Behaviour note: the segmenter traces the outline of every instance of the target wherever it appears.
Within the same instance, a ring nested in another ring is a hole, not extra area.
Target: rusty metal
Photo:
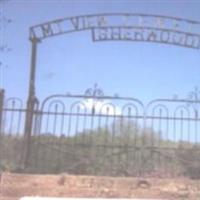
[[[83,95],[79,94],[54,95],[47,97],[40,105],[37,101],[34,106],[33,117],[32,134],[28,144],[29,148],[27,153],[26,140],[23,139],[23,126],[25,122],[27,110],[21,100],[16,98],[10,98],[5,101],[1,111],[3,118],[0,148],[4,154],[0,154],[2,160],[7,163],[15,163],[13,171],[21,170],[34,173],[54,173],[64,171],[71,173],[132,176],[150,174],[162,168],[167,173],[172,172],[173,165],[177,160],[173,158],[179,151],[192,149],[200,145],[200,137],[198,133],[200,128],[200,124],[199,111],[188,105],[195,105],[197,109],[200,104],[199,99],[172,99],[157,99],[145,104],[141,101],[135,98],[105,95],[104,92],[96,86],[87,90]],[[12,147],[6,144],[7,142],[16,144]],[[26,154],[26,166],[24,166],[24,160]]]
[[[16,170],[21,167],[22,161],[21,159],[22,155],[23,145],[24,147],[23,139],[23,135],[25,119],[25,114],[26,112],[25,105],[21,99],[17,98],[10,98],[8,99],[4,98],[2,109],[0,109],[0,114],[2,117],[1,129],[0,140],[0,150],[1,148],[0,155],[0,169],[3,170],[10,170],[8,171]]]
[[[29,157],[29,165],[31,166],[35,161],[35,170],[41,170],[46,166],[47,171],[62,170],[70,171],[75,168],[75,164],[93,165],[91,160],[97,159],[100,165],[106,168],[108,175],[115,169],[115,173],[126,173],[130,175],[143,174],[141,166],[146,166],[150,171],[161,165],[166,166],[170,163],[166,163],[165,159],[173,159],[173,153],[177,151],[180,147],[183,149],[190,149],[200,144],[200,138],[198,134],[200,122],[200,118],[194,113],[196,112],[192,107],[188,107],[188,103],[200,105],[200,100],[176,99],[157,99],[152,101],[145,105],[139,100],[134,98],[128,98],[103,95],[96,95],[95,91],[98,91],[97,84],[94,89],[90,88],[86,94],[80,95],[66,94],[68,95],[53,95],[46,98],[39,109],[35,112],[35,118],[37,123],[33,132],[33,137],[40,137],[42,138],[34,143],[36,155],[35,160]],[[57,166],[51,165],[53,154],[59,155],[57,159]],[[103,136],[96,141],[95,135],[103,132]],[[64,160],[65,155],[69,159],[71,164],[67,164]],[[41,151],[49,151],[53,152],[49,156],[45,153],[41,153]],[[115,168],[120,165],[123,169],[119,170]],[[99,94],[104,94],[101,89]],[[45,165],[49,162],[49,168]],[[98,170],[92,172],[97,174]],[[95,100],[95,105],[91,100]],[[81,152],[77,154],[76,150]],[[124,140],[124,133],[126,136]]]
[[[139,13],[103,13],[99,14],[76,16],[63,18],[56,20],[33,26],[30,29],[30,38],[37,38],[41,40],[51,37],[75,32],[79,31],[83,31],[90,30],[92,34],[93,41],[139,41],[159,43],[168,44],[191,48],[196,49],[200,49],[200,22],[176,17],[172,17],[160,15],[145,14]]]
[[[37,45],[39,41],[39,40],[35,38],[31,38],[32,47],[31,62],[30,72],[29,85],[29,91],[27,103],[26,115],[26,119],[24,129],[25,146],[24,151],[24,166],[26,166],[29,155],[30,149],[30,143],[32,132],[33,126],[33,122],[34,108],[37,103],[37,100],[35,92],[35,83],[36,69]]]
[[[3,112],[4,98],[4,90],[0,89],[0,136],[2,134],[3,120]]]

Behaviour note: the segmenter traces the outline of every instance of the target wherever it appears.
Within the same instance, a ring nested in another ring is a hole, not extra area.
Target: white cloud
[[[117,105],[112,104],[112,102],[104,100],[99,100],[90,98],[88,99],[84,99],[82,103],[84,104],[87,109],[91,110],[95,108],[95,113],[97,114],[114,115],[121,115],[121,111],[120,107],[116,106]],[[81,109],[84,109],[84,107],[82,104]]]

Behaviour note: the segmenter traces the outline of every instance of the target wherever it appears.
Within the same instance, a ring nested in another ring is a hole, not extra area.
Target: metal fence
[[[96,88],[95,90],[88,90],[82,95],[53,95],[48,97],[40,105],[37,100],[34,107],[31,137],[27,140],[24,131],[27,110],[25,108],[25,104],[19,99],[15,98],[5,99],[3,90],[0,94],[0,128],[1,132],[0,146],[1,168],[9,170],[33,173],[59,173],[64,172],[78,174],[107,175],[118,176],[138,176],[136,175],[161,176],[184,175],[195,176],[199,172],[196,166],[200,164],[199,158],[200,142],[199,128],[200,123],[199,108],[200,102],[196,99],[158,99],[145,104],[139,100],[134,98],[126,98],[117,96],[105,96],[101,91]],[[24,163],[24,153],[27,159]]]

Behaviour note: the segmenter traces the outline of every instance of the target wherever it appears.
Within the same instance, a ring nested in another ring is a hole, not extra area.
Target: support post
[[[37,45],[39,41],[37,38],[32,38],[31,41],[32,46],[31,63],[30,70],[29,89],[28,98],[27,102],[26,113],[25,123],[24,132],[24,142],[23,165],[24,165],[23,168],[26,168],[28,163],[28,160],[30,153],[31,138],[32,132],[34,115],[35,105],[37,101],[35,93],[35,85],[36,67]]]
[[[3,109],[4,99],[5,91],[2,89],[0,89],[0,137],[2,135],[3,131]]]
[[[0,89],[0,169],[2,169],[3,165],[2,166],[3,153],[2,155],[3,149],[2,151],[3,145],[3,137],[2,137],[4,133],[3,132],[4,128],[3,117],[3,111],[4,101],[5,93],[4,89]]]

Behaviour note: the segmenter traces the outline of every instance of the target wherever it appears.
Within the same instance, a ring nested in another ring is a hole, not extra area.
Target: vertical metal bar
[[[11,111],[10,115],[11,113],[10,120],[9,129],[9,133],[8,134],[14,134],[14,130],[13,133],[12,132],[13,124],[15,109],[14,111],[15,107],[15,100],[12,100],[11,107]]]
[[[58,161],[59,153],[58,149],[59,147],[58,143],[59,143],[58,141],[59,139],[57,131],[58,129],[58,108],[59,104],[56,102],[53,109],[53,116],[52,121],[53,125],[52,129],[53,127],[53,135],[51,136],[49,142],[48,140],[48,145],[53,147],[52,149],[51,147],[52,156],[56,150],[57,152],[56,160],[55,158],[54,161],[55,162],[56,162],[55,166],[54,164],[52,164],[53,157],[52,159],[51,156],[48,155],[46,163],[48,166],[52,166],[50,168],[51,171],[52,169],[55,173],[59,169],[59,165]],[[47,151],[48,153],[48,150]]]
[[[104,132],[102,132],[102,128],[101,125],[102,121],[102,117],[101,108],[100,111],[98,115],[98,134],[100,134],[100,137],[99,144],[97,144],[97,154],[98,166],[101,172],[103,167],[104,168],[105,167],[101,165],[103,164],[99,164],[101,163],[103,159],[101,158],[103,157],[102,154],[103,150],[102,152],[103,148],[102,149],[103,145],[103,138],[102,140]],[[96,171],[95,172],[96,174]]]
[[[182,148],[182,143],[184,139],[183,138],[183,130],[184,132],[183,125],[184,125],[183,122],[183,116],[184,118],[183,113],[183,109],[181,109],[181,114],[180,127],[180,134],[181,132],[180,139],[181,146]]]
[[[162,144],[162,108],[160,108],[159,111],[159,118],[158,125],[159,137],[158,141],[159,139],[158,144],[158,150],[159,148],[158,153],[159,158],[158,156],[159,167],[162,168],[161,158]]]
[[[154,134],[155,130],[154,132],[154,114],[150,117],[152,117],[151,120],[151,130],[150,130],[151,132],[150,139],[151,137],[150,141],[151,139],[150,146],[151,150],[150,153],[151,165],[153,170],[155,170],[156,164],[157,166],[156,159],[155,150],[156,146],[156,142],[155,142],[156,140],[154,136],[155,132]]]
[[[89,141],[91,146],[92,147],[94,141],[93,140],[94,125],[94,121],[95,113],[96,112],[95,109],[96,109],[94,104],[94,108],[93,106],[91,115],[90,130],[90,137],[89,135],[90,139],[89,137],[90,141]]]
[[[61,141],[64,139],[62,139],[64,135],[64,131],[65,115],[65,107],[62,102],[61,106],[62,104],[62,111],[59,113],[61,118],[60,121],[61,121],[60,128],[60,135],[58,137],[58,143],[59,153],[57,161],[58,164],[57,167],[59,171],[62,169],[63,165],[63,145],[64,147],[63,143],[65,143]]]
[[[58,134],[57,132],[56,139],[56,143],[55,145],[58,150],[57,149],[58,153],[57,158],[55,162],[56,162],[55,171],[55,172],[59,172],[61,170],[62,164],[62,143],[61,143],[63,128],[64,124],[63,126],[64,120],[63,122],[64,114],[63,116],[64,112],[64,107],[63,102],[59,101],[59,104],[57,104],[56,116],[57,116],[59,120],[55,120],[59,122],[59,129],[57,124],[57,126]],[[63,109],[59,111],[58,107],[59,107],[60,104],[60,109]]]
[[[104,145],[104,154],[103,165],[106,166],[107,166],[108,159],[107,158],[107,154],[109,146],[109,141],[108,143],[109,139],[109,135],[108,122],[109,111],[109,107],[107,105],[106,109],[106,113],[105,126],[105,132],[104,143],[103,147]]]
[[[130,136],[131,132],[130,134],[131,128],[131,107],[128,107],[128,122],[127,127],[126,144],[125,143],[126,147],[126,163],[125,167],[126,165],[126,169],[128,172],[130,161],[131,163],[130,158],[130,151],[129,153],[130,149],[130,145],[129,140],[130,140]]]
[[[35,90],[35,85],[36,67],[36,61],[37,49],[37,45],[39,41],[37,38],[32,38],[31,41],[32,46],[31,63],[30,73],[29,84],[29,93],[27,103],[26,115],[24,131],[24,142],[25,140],[24,149],[24,168],[26,168],[28,163],[28,160],[30,152],[30,146],[32,130],[33,120],[34,110],[34,106],[36,101]]]
[[[169,145],[170,145],[168,141],[169,141],[169,113],[167,109],[165,124],[166,122],[166,130],[165,128],[166,132],[166,137],[164,138],[165,142],[162,144],[165,144],[165,147],[164,147],[167,153],[169,153]],[[163,162],[164,172],[166,175],[169,170],[169,162],[167,162],[167,158],[165,157],[163,159],[164,161]]]
[[[173,138],[172,140],[174,144],[171,150],[172,150],[173,154],[172,152],[173,156],[176,152],[177,144],[177,140],[176,142],[177,138],[176,134],[177,132],[177,122],[178,120],[176,108],[175,111],[173,113],[173,122],[172,120],[173,124]],[[174,161],[172,165],[172,176],[175,177],[176,175],[176,161]]]
[[[73,105],[71,105],[69,113],[68,122],[67,135],[69,142],[71,141],[70,138],[71,134],[72,124],[73,118],[72,120],[73,116]],[[70,143],[69,144],[70,146]]]
[[[118,156],[118,164],[120,167],[121,169],[121,167],[124,163],[123,164],[123,159],[120,158],[124,157],[120,155],[123,155],[121,153],[124,149],[122,140],[123,136],[124,128],[124,113],[121,113],[120,120],[120,132],[118,138],[119,136],[119,146],[118,153],[119,151]],[[122,164],[121,162],[122,159]]]
[[[166,136],[165,140],[167,141],[167,146],[165,147],[168,147],[169,143],[168,145],[169,137],[169,117],[167,112],[166,126]]]
[[[131,145],[135,145],[134,146],[132,150],[132,155],[133,153],[132,158],[133,158],[132,163],[133,170],[132,170],[134,173],[135,175],[135,168],[136,170],[138,165],[137,160],[137,149],[138,137],[139,139],[138,134],[139,136],[138,132],[139,130],[138,125],[139,127],[138,122],[138,112],[137,110],[135,114],[135,118],[134,122],[135,120],[134,131],[134,139],[133,137],[134,143],[132,144],[131,142]]]
[[[83,121],[83,127],[82,140],[82,144],[84,144],[85,145],[87,141],[85,141],[86,136],[85,138],[86,134],[86,130],[87,116],[87,110],[84,106],[84,110]]]
[[[2,89],[0,89],[0,135],[2,135],[3,131],[3,111],[4,97],[4,90]]]
[[[160,148],[161,148],[162,136],[162,108],[160,108],[159,111],[159,120],[158,124],[159,136],[159,145],[158,143],[159,147]]]
[[[111,172],[113,171],[113,167],[115,160],[115,155],[114,157],[115,149],[115,144],[116,146],[115,142],[116,136],[115,137],[116,129],[115,130],[116,122],[116,107],[112,107],[113,109],[113,117],[112,128],[111,132],[112,130],[111,141],[111,158],[110,162],[111,162],[110,166],[111,168]]]
[[[50,115],[50,111],[48,110],[46,115],[47,115],[46,119],[47,117],[46,121],[45,132],[47,135],[49,128],[49,121]]]
[[[198,115],[196,115],[195,118],[194,122],[195,124],[195,128],[194,126],[195,130],[195,144],[198,144],[198,122],[197,124],[198,120]]]
[[[176,113],[174,113],[173,124],[173,142],[176,143],[176,128],[177,130],[176,121],[177,123]]]
[[[40,135],[42,128],[42,116],[43,112],[41,111],[39,111],[39,102],[37,102],[35,113],[36,113],[35,117],[34,132],[35,135],[33,143],[33,152],[34,152],[33,156],[32,160],[33,158],[32,167],[33,169],[38,170],[40,160],[39,162],[38,160],[40,159],[38,159],[40,155],[39,154],[39,153],[41,149],[41,145],[42,147],[40,140],[43,140],[41,139],[40,139]]]
[[[61,116],[60,122],[61,120],[60,129],[60,134],[58,138],[58,143],[59,153],[57,161],[58,164],[57,167],[59,171],[62,169],[63,169],[64,157],[63,148],[65,141],[64,131],[65,115],[66,114],[65,110],[65,106],[62,102],[62,111],[60,113],[60,118]]]
[[[38,135],[39,131],[39,126],[40,126],[39,122],[40,124],[39,119],[39,114],[38,105],[38,101],[36,105],[35,103],[34,115],[35,114],[33,122],[33,128],[32,132],[34,136]]]
[[[191,127],[190,129],[191,122],[191,118],[188,122],[187,136],[187,141],[190,146],[190,137]],[[194,119],[197,121],[198,123],[198,119]]]
[[[3,125],[4,127],[3,120],[3,114],[4,98],[4,90],[0,89],[0,165],[2,166],[3,148],[3,137],[2,139],[3,133],[3,128],[4,130]]]
[[[53,135],[56,136],[56,132],[57,128],[58,124],[57,126],[57,121],[58,109],[58,105],[56,102],[54,109],[54,114],[53,127]]]
[[[18,111],[18,118],[17,129],[16,132],[17,130],[16,135],[17,136],[21,135],[20,134],[21,121],[22,115],[22,110],[21,109],[23,108],[20,108],[20,111]]]
[[[74,139],[74,143],[75,147],[79,142],[78,140],[79,138],[79,134],[78,136],[79,132],[79,126],[80,116],[79,118],[80,112],[80,105],[77,105],[76,119],[75,122],[76,120],[75,128]]]
[[[141,140],[141,145],[139,145],[140,158],[141,160],[139,162],[140,164],[138,172],[140,176],[142,175],[145,164],[145,155],[144,157],[145,151],[145,139],[146,123],[147,123],[146,120],[147,120],[146,115],[146,110],[144,111],[143,122],[143,126],[141,138],[142,142]]]
[[[60,136],[64,134],[64,130],[65,116],[65,109],[64,107],[61,113],[60,112],[61,117],[61,121],[60,130]]]

